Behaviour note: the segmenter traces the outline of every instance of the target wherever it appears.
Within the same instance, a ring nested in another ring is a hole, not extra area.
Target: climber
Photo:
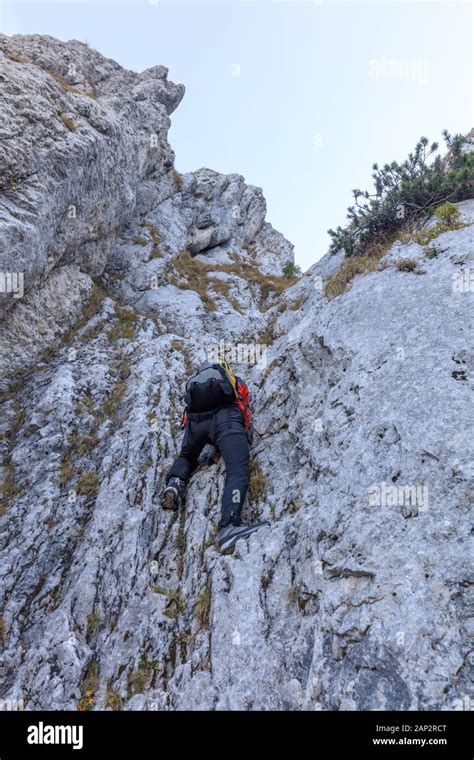
[[[198,464],[200,455],[206,444],[214,447],[222,454],[226,467],[226,479],[222,500],[218,536],[219,547],[223,553],[229,551],[239,539],[247,537],[268,522],[264,522],[247,525],[242,524],[241,513],[249,483],[249,452],[252,432],[247,385],[235,375],[226,361],[219,359],[214,365],[206,361],[199,368],[198,372],[187,380],[185,399],[186,406],[182,422],[184,433],[180,454],[169,471],[162,497],[162,508],[174,511],[180,509],[189,477]],[[211,460],[216,458],[211,453]]]

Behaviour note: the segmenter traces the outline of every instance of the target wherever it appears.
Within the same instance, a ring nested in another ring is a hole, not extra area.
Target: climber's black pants
[[[220,528],[231,522],[238,524],[249,483],[249,445],[241,411],[235,406],[220,409],[212,413],[198,414],[188,414],[188,421],[185,428],[181,451],[170,471],[167,479],[177,476],[186,482],[196,466],[199,455],[206,443],[216,446],[222,454],[226,467],[226,480],[222,499]]]

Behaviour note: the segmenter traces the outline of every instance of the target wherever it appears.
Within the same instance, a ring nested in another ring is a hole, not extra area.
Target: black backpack
[[[236,393],[235,386],[232,381],[233,375],[232,371],[228,373],[223,363],[212,364],[206,361],[196,374],[189,378],[186,384],[185,400],[187,412],[198,413],[212,411],[218,408],[235,404],[236,400]]]

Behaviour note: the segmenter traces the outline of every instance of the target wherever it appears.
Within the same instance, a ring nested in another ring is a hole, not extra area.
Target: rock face
[[[114,243],[116,232],[137,212],[145,212],[173,188],[173,153],[166,138],[170,114],[180,102],[185,89],[167,81],[167,68],[155,67],[139,75],[125,71],[114,62],[106,59],[79,42],[62,43],[50,37],[34,36],[6,38],[2,34],[0,41],[2,96],[0,108],[0,155],[2,246],[0,253],[9,270],[24,272],[27,291],[60,264],[73,262],[90,275],[100,275]]]
[[[324,294],[324,281],[340,266],[340,256],[327,256],[287,289],[280,275],[293,246],[265,220],[265,198],[238,175],[223,176],[207,169],[179,177],[166,138],[170,113],[182,97],[183,89],[168,82],[163,66],[133,75],[80,43],[33,37],[0,38],[1,109],[1,271],[26,271],[24,298],[5,293],[6,318],[1,325],[0,450],[2,457],[0,656],[1,698],[24,699],[26,709],[322,709],[451,709],[464,705],[470,689],[470,646],[474,616],[468,552],[472,436],[470,331],[474,200],[458,204],[466,226],[439,236],[426,247],[396,243],[386,255],[384,270],[355,279],[350,290],[330,302]],[[259,355],[259,361],[233,362],[251,387],[256,434],[252,454],[252,487],[245,513],[271,522],[224,558],[216,549],[215,536],[225,472],[221,462],[197,470],[189,486],[185,510],[177,518],[159,510],[159,491],[180,443],[181,394],[187,374],[219,341]],[[401,271],[396,261],[408,257],[417,261],[416,271]],[[71,131],[60,117],[66,112],[79,126]],[[66,213],[71,204],[78,209],[74,220]]]

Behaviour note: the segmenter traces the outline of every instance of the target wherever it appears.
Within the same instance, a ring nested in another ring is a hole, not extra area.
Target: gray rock
[[[20,213],[19,196],[7,189],[0,198],[2,242],[13,240],[31,279],[24,298],[13,300],[0,329],[3,350],[0,407],[1,486],[4,503],[0,519],[0,605],[3,675],[0,698],[24,698],[27,709],[226,710],[348,710],[463,709],[469,698],[473,605],[468,544],[472,474],[471,349],[472,289],[469,285],[474,199],[458,205],[468,226],[436,237],[436,255],[419,254],[421,273],[398,271],[395,260],[414,256],[411,245],[397,245],[382,271],[355,278],[351,289],[330,302],[323,285],[341,264],[340,256],[326,256],[282,293],[270,285],[293,254],[292,245],[266,222],[264,197],[237,175],[224,176],[204,168],[177,180],[163,153],[150,172],[130,170],[148,156],[141,140],[145,118],[154,113],[162,147],[166,145],[167,113],[182,93],[167,81],[164,66],[139,74],[127,72],[80,43],[37,37],[1,38],[1,50],[29,56],[31,65],[2,58],[9,93],[26,87],[24,137],[2,166],[27,168],[21,186],[36,222]],[[261,473],[261,491],[245,507],[247,517],[266,517],[271,524],[237,545],[232,556],[220,556],[214,540],[225,473],[222,460],[195,471],[181,517],[171,516],[159,509],[159,494],[179,444],[183,385],[190,371],[218,342],[268,347],[264,362],[233,362],[252,388],[255,435],[252,456]],[[61,101],[74,114],[85,97],[61,92],[44,68],[65,75],[70,61],[78,63],[74,83],[99,89],[88,113],[102,119],[108,138],[97,137],[86,117],[59,161],[66,173],[56,188],[51,185],[54,145],[64,139],[61,124],[52,127],[48,113]],[[92,240],[79,229],[72,234],[60,221],[67,177],[88,214],[103,226]],[[91,149],[101,176],[78,175],[78,156]],[[85,191],[96,183],[107,203],[96,209]],[[6,111],[1,137],[17,129],[19,115]],[[197,254],[183,269],[183,251],[191,246]],[[27,175],[33,160],[40,161],[38,181]],[[129,184],[125,199],[117,175]]]
[[[125,71],[79,42],[63,43],[50,37],[0,35],[0,76],[3,91],[0,107],[0,157],[2,238],[0,252],[0,270],[24,273],[26,291],[40,281],[59,263],[75,263],[94,277],[102,272],[118,229],[130,220],[139,204],[141,212],[147,211],[141,184],[152,178],[155,182],[172,172],[174,155],[167,141],[168,116],[181,100],[185,89],[166,81],[166,69],[158,67],[140,75]],[[2,293],[0,305],[11,306],[12,297]],[[163,182],[163,189],[169,196],[173,181]]]

